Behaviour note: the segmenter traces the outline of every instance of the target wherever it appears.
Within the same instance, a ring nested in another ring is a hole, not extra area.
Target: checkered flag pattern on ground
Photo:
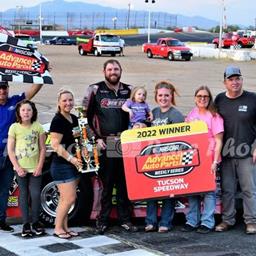
[[[182,158],[182,165],[187,165],[192,163],[194,151],[188,151],[186,152],[185,152]]]

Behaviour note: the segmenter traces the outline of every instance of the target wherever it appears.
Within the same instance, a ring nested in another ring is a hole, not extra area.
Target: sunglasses
[[[196,95],[196,98],[201,99],[209,99],[210,98],[209,95]]]

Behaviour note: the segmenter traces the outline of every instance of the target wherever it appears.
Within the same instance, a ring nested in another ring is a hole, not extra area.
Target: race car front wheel
[[[75,203],[70,209],[68,216],[70,225],[80,225],[84,224],[89,220],[92,208],[93,202],[93,190],[90,176],[82,175],[79,184],[77,188],[77,198]],[[40,221],[47,226],[53,226],[55,221],[56,214],[56,210],[58,205],[59,197],[59,193],[57,187],[50,177],[50,173],[44,173],[43,178],[43,184],[41,192],[41,204]]]

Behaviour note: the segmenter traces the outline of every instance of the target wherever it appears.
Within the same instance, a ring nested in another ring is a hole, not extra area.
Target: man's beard
[[[120,80],[121,76],[115,75],[111,75],[113,76],[108,76],[110,77],[105,76],[105,80],[110,84],[114,86],[118,84]]]

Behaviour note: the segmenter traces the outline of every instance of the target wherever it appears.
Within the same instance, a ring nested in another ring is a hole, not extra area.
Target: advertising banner
[[[201,121],[195,121],[195,122],[174,124],[138,129],[127,130],[121,134],[121,143],[124,161],[126,179],[129,199],[133,201],[157,198],[171,197],[191,194],[203,192],[214,191],[216,187],[215,180],[215,174],[211,172],[211,155],[208,150],[208,132],[207,125]]]

